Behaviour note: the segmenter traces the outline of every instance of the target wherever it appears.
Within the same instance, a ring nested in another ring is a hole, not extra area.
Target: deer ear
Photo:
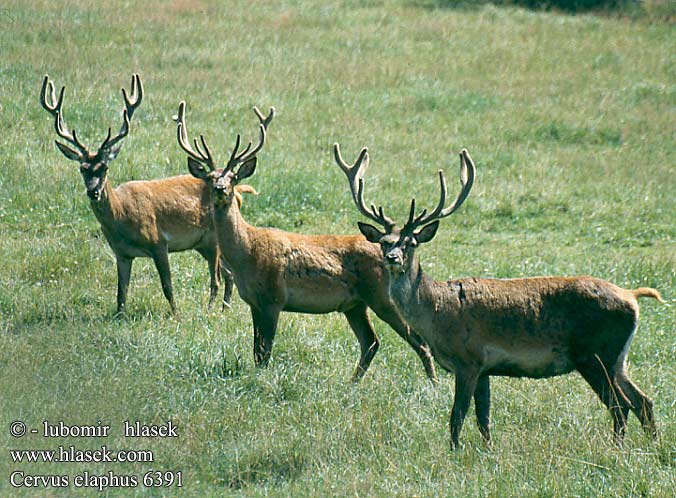
[[[236,182],[240,181],[251,176],[255,171],[257,163],[257,159],[258,158],[254,157],[249,159],[242,164],[237,171],[235,176]]]
[[[82,156],[79,152],[74,150],[62,143],[55,141],[55,143],[64,156],[71,160],[81,160]]]
[[[437,232],[440,223],[438,219],[437,221],[432,222],[413,234],[415,238],[418,243],[425,243],[431,241],[435,236]]]
[[[379,243],[381,238],[386,234],[380,232],[377,228],[369,224],[361,222],[358,222],[359,229],[366,239],[370,242],[375,243]]]
[[[199,162],[191,157],[188,157],[188,167],[191,174],[195,177],[204,181],[206,181],[208,174],[203,165]]]

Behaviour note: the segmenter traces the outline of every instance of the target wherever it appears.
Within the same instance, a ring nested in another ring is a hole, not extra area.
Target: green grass
[[[484,5],[474,9],[436,8],[440,2],[354,0],[340,3],[175,1],[123,2],[9,0],[0,7],[2,60],[0,67],[0,113],[4,127],[0,156],[0,422],[4,447],[0,460],[0,496],[92,496],[91,490],[15,490],[9,484],[9,474],[18,468],[32,474],[116,473],[141,475],[150,468],[184,471],[183,490],[109,490],[109,495],[262,496],[673,496],[676,492],[676,339],[674,332],[676,285],[676,31],[673,24],[648,18],[575,15]],[[592,274],[626,287],[655,286],[673,306],[643,301],[640,327],[629,356],[630,375],[654,400],[661,438],[648,441],[632,417],[625,446],[612,444],[610,417],[578,374],[544,381],[497,379],[493,382],[494,447],[485,448],[470,415],[462,435],[463,450],[449,452],[448,419],[454,378],[444,373],[437,389],[430,386],[416,356],[386,325],[373,319],[383,344],[363,382],[355,386],[348,382],[359,349],[343,317],[283,314],[270,367],[254,368],[249,308],[237,297],[229,312],[206,311],[208,273],[202,258],[189,252],[170,257],[181,317],[171,318],[152,264],[146,259],[134,263],[126,318],[114,319],[116,278],[114,259],[89,208],[76,165],[65,160],[54,146],[51,119],[37,101],[43,74],[66,86],[65,118],[87,143],[99,143],[107,126],[120,126],[120,86],[128,86],[131,72],[140,72],[147,92],[119,158],[110,167],[113,183],[187,173],[171,117],[181,99],[187,100],[191,134],[205,133],[215,155],[224,161],[238,131],[254,140],[257,126],[250,106],[278,108],[253,183],[262,195],[245,199],[244,214],[253,223],[307,233],[356,233],[357,215],[342,174],[334,164],[330,146],[337,140],[349,162],[365,144],[372,154],[365,195],[402,220],[411,196],[430,206],[438,196],[435,171],[442,166],[455,189],[459,149],[467,146],[478,166],[477,182],[467,202],[420,253],[425,270],[434,277]],[[6,448],[54,448],[60,445],[154,450],[155,464],[12,464]],[[7,429],[14,419],[36,427],[42,420],[112,424],[110,438],[93,440],[11,439]],[[179,439],[129,441],[119,432],[124,419],[159,423],[171,419],[179,428]]]

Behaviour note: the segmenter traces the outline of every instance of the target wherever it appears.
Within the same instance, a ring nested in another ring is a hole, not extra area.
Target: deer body
[[[565,374],[574,371],[582,353],[607,357],[603,349],[620,347],[620,351],[630,339],[637,325],[639,309],[635,294],[605,281],[591,277],[543,277],[516,279],[465,278],[439,282],[428,277],[419,269],[392,278],[390,288],[391,296],[406,321],[427,340],[437,361],[448,370],[455,370],[458,365],[474,364],[481,375],[541,378]],[[595,342],[598,346],[590,350]]]
[[[57,101],[52,81],[46,75],[41,92],[41,104],[53,116],[56,133],[69,145],[57,141],[56,145],[67,158],[78,162],[92,210],[100,224],[103,234],[116,256],[118,279],[117,306],[118,313],[124,310],[133,259],[137,257],[149,257],[153,259],[159,274],[164,294],[174,312],[175,308],[168,253],[196,249],[207,261],[210,273],[210,304],[215,300],[222,276],[225,281],[224,304],[228,303],[232,292],[233,280],[221,257],[214,230],[209,189],[201,182],[188,175],[156,180],[127,182],[114,189],[108,178],[108,165],[116,157],[129,130],[130,120],[143,99],[143,89],[139,75],[132,75],[131,97],[122,89],[125,105],[122,128],[112,139],[110,128],[107,137],[94,154],[79,141],[75,132],[67,129],[63,119],[62,106],[65,87],[63,86]],[[241,185],[242,192],[252,192],[253,188]],[[238,203],[242,197],[237,193]]]
[[[261,306],[269,302],[280,306],[281,310],[308,313],[327,313],[335,311],[345,311],[364,301],[362,295],[376,287],[364,283],[382,281],[383,273],[378,246],[369,243],[361,236],[303,235],[270,228],[254,227],[245,222],[236,206],[229,209],[215,208],[215,215],[219,244],[228,254],[227,259],[234,268],[256,268],[256,278],[252,279],[246,272],[234,272],[239,295],[250,305]],[[386,286],[382,297],[387,298]]]
[[[266,119],[254,108],[261,122],[259,145],[250,151],[251,144],[238,156],[239,137],[226,168],[216,168],[204,138],[200,137],[202,148],[195,139],[195,150],[190,146],[185,125],[185,102],[180,102],[178,118],[178,143],[188,154],[188,165],[192,174],[210,188],[219,245],[232,271],[241,297],[250,306],[254,328],[254,359],[257,365],[264,365],[269,361],[276,332],[279,315],[282,311],[321,314],[335,312],[343,313],[360,343],[361,355],[353,376],[355,381],[361,378],[368,368],[379,346],[378,339],[370,323],[367,312],[369,307],[408,342],[420,357],[429,378],[436,383],[436,374],[429,349],[401,320],[388,295],[385,275],[378,246],[368,242],[361,236],[305,235],[251,226],[242,217],[238,203],[233,202],[233,194],[239,182],[253,174],[256,166],[256,154],[264,144],[266,127],[274,116],[274,108]]]
[[[650,297],[662,301],[659,292],[650,288],[627,290],[600,279],[591,277],[541,277],[518,279],[465,278],[439,282],[423,274],[416,251],[418,245],[433,240],[441,219],[450,215],[464,202],[473,184],[475,168],[467,150],[461,152],[461,192],[450,207],[444,208],[447,192],[443,172],[439,172],[441,195],[437,206],[429,215],[426,209],[416,217],[415,200],[412,201],[408,220],[401,229],[380,210],[366,208],[363,199],[363,176],[368,156],[364,148],[365,162],[352,172],[351,188],[355,202],[362,213],[383,227],[384,232],[369,224],[359,223],[360,230],[369,241],[380,244],[384,263],[389,275],[389,294],[406,323],[429,344],[434,358],[447,370],[455,372],[455,394],[450,422],[452,448],[458,446],[460,433],[470,402],[474,398],[479,429],[485,440],[490,441],[490,376],[545,378],[578,371],[611,412],[617,439],[624,435],[626,420],[630,410],[636,415],[647,433],[656,434],[652,402],[629,378],[626,371],[626,356],[638,324],[639,310],[637,297]]]
[[[212,216],[211,218],[209,193],[200,182],[188,175],[183,175],[160,180],[128,182],[114,188],[107,182],[100,202],[91,202],[92,210],[100,223],[103,232],[109,244],[115,253],[125,257],[152,257],[158,245],[166,246],[169,253],[201,248],[213,248],[215,243]]]
[[[578,371],[609,409],[613,417],[615,433],[618,438],[623,436],[629,411],[633,411],[648,434],[655,435],[653,403],[629,378],[626,372],[626,356],[638,324],[639,312],[638,297],[661,298],[655,289],[645,288],[627,290],[601,279],[590,277],[542,277],[519,279],[487,279],[469,278],[439,282],[425,276],[414,253],[409,271],[391,274],[390,295],[406,323],[429,344],[434,357],[444,369],[454,372],[456,377],[455,397],[450,424],[453,447],[459,445],[459,436],[472,396],[475,400],[478,425],[484,438],[490,440],[489,421],[490,397],[489,376],[546,378]]]
[[[116,257],[118,269],[118,313],[124,309],[132,262],[135,257],[148,257],[153,259],[160,277],[164,294],[175,313],[175,307],[168,258],[168,253],[185,251],[193,249],[200,253],[208,262],[211,280],[210,305],[215,298],[218,291],[221,275],[225,281],[224,304],[229,302],[233,287],[232,277],[218,249],[210,206],[209,192],[188,175],[157,180],[128,182],[114,188],[106,181],[100,199],[91,201],[91,207],[100,224],[103,233]]]

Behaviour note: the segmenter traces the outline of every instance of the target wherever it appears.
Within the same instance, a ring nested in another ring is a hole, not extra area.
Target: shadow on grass
[[[232,469],[223,476],[223,483],[232,489],[239,490],[248,486],[255,486],[263,484],[279,485],[293,480],[302,474],[307,465],[302,455],[298,453],[281,450],[270,450],[260,454],[249,453],[239,462],[236,469]]]
[[[484,5],[491,4],[495,6],[512,6],[541,11],[555,10],[571,14],[592,12],[624,14],[629,13],[635,13],[641,10],[641,2],[637,0],[426,0],[420,0],[415,3],[431,8],[443,8],[465,10],[476,10]]]
[[[90,327],[94,325],[113,324],[124,326],[138,322],[151,321],[155,319],[166,321],[173,320],[180,320],[180,314],[177,318],[169,309],[157,310],[151,307],[145,307],[142,302],[138,308],[128,309],[121,313],[117,313],[112,309],[102,309],[99,303],[95,300],[75,296],[72,303],[67,303],[36,299],[29,302],[11,303],[6,306],[0,305],[0,310],[7,318],[0,323],[0,331],[15,334],[20,334],[33,329],[57,327],[61,326],[80,327]]]
[[[240,377],[244,372],[244,364],[242,358],[236,353],[229,358],[227,353],[223,350],[216,354],[212,354],[201,349],[187,349],[180,353],[179,359],[175,369],[176,373],[183,369],[183,374],[195,380],[207,380],[217,378],[224,379],[228,379]]]

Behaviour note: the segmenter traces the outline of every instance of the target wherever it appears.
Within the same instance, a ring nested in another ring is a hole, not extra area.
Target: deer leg
[[[166,246],[164,246],[153,254],[153,258],[155,265],[160,277],[163,292],[170,305],[172,313],[176,314],[177,310],[175,304],[173,294],[173,289],[169,264],[168,253]]]
[[[196,248],[200,255],[207,261],[210,277],[210,295],[208,304],[208,308],[211,307],[216,297],[220,285],[219,264],[217,256],[217,251],[213,248]]]
[[[266,307],[262,309],[258,309],[252,306],[251,309],[254,328],[254,361],[257,366],[266,366],[270,358],[277,327],[280,310],[272,307]]]
[[[367,308],[364,304],[356,307],[344,312],[350,326],[357,337],[360,345],[361,353],[359,361],[352,376],[352,381],[356,382],[360,380],[366,372],[379,347],[379,341],[368,319]]]
[[[480,432],[486,443],[490,443],[490,383],[488,375],[483,375],[478,378],[474,393],[475,407],[477,422]]]
[[[628,377],[625,370],[617,371],[616,378],[616,382],[630,401],[632,410],[639,420],[645,432],[653,438],[656,438],[657,433],[653,409],[653,403]]]
[[[451,448],[456,449],[459,445],[459,435],[461,431],[463,423],[470,405],[471,399],[475,392],[477,386],[478,376],[478,372],[472,368],[464,367],[466,368],[458,368],[455,373],[455,397],[451,413],[450,423],[451,439]]]
[[[221,254],[219,261],[220,273],[224,283],[224,287],[223,304],[222,308],[225,310],[225,308],[229,308],[234,287],[234,279],[233,274],[229,266],[226,262],[224,257]]]
[[[393,328],[397,334],[405,340],[417,354],[422,362],[428,378],[435,386],[439,383],[430,349],[423,339],[410,329],[410,327],[400,320],[397,316],[396,312],[380,313],[376,312],[376,314]]]
[[[129,258],[121,256],[116,256],[118,282],[117,297],[117,313],[121,313],[124,312],[127,296],[127,292],[130,279],[133,258]]]
[[[631,404],[617,384],[613,382],[614,372],[607,370],[604,363],[597,357],[587,362],[576,365],[577,369],[611,413],[613,424],[614,434],[616,441],[621,442],[625,432],[627,418]]]

